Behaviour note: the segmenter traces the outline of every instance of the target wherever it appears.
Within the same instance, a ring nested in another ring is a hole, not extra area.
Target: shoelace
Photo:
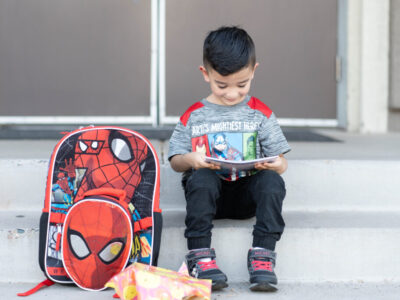
[[[215,260],[210,260],[212,261],[204,262],[198,262],[198,264],[201,270],[204,271],[211,269],[217,269],[218,267]]]
[[[266,270],[272,272],[272,262],[268,261],[266,261],[254,260],[253,262],[252,260],[252,265],[255,271],[260,270]]]

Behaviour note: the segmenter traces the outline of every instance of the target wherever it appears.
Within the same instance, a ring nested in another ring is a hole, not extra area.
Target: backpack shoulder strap
[[[40,289],[46,286],[51,286],[55,283],[54,282],[48,279],[47,279],[43,281],[35,286],[35,287],[28,291],[23,293],[18,293],[17,296],[23,297],[31,295],[35,293]]]

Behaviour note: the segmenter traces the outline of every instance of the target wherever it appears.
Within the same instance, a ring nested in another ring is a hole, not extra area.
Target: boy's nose
[[[225,97],[228,99],[234,99],[238,97],[238,93],[235,91],[231,91],[227,93],[226,93]]]

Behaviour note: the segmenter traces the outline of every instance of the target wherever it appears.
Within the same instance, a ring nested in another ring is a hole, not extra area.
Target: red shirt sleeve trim
[[[265,104],[260,100],[254,97],[250,97],[252,98],[247,103],[249,107],[255,110],[257,110],[261,112],[268,118],[271,116],[272,112],[272,110]]]
[[[200,102],[197,102],[195,103],[187,109],[185,113],[180,117],[180,120],[184,126],[186,126],[192,112],[204,106],[204,104]]]

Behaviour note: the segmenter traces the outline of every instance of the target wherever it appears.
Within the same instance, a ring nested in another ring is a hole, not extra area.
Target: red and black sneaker
[[[260,248],[258,249],[250,249],[248,253],[248,258],[247,263],[250,276],[250,290],[255,291],[275,291],[278,289],[273,285],[277,285],[277,278],[274,270],[276,258],[276,253],[272,251],[267,249]]]
[[[193,277],[201,279],[208,279],[212,280],[212,291],[218,290],[224,288],[228,286],[227,281],[227,276],[220,270],[216,264],[216,257],[214,249],[206,248],[201,249],[195,249],[190,251],[186,256],[186,262],[189,270],[189,274]],[[201,261],[208,258],[211,260],[209,261]]]

